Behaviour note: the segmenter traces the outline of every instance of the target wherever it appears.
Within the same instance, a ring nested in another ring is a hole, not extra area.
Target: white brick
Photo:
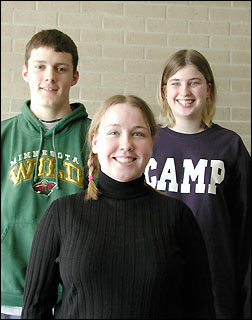
[[[86,29],[84,28],[90,29],[95,28],[100,29],[102,25],[102,18],[99,16],[93,16],[85,14],[70,14],[60,13],[59,16],[59,26],[72,27],[76,28],[77,27],[81,29]]]
[[[112,15],[122,15],[123,11],[123,4],[115,1],[111,2],[101,1],[80,1],[81,5],[81,12],[98,15],[107,15],[105,14]]]
[[[135,94],[145,99],[151,107],[157,120],[160,110],[156,100],[157,86],[167,58],[177,50],[191,48],[200,51],[208,60],[213,71],[217,89],[217,109],[215,117],[216,121],[224,126],[229,127],[240,134],[247,148],[251,151],[251,39],[251,3],[246,1],[110,1],[1,1],[1,36],[2,51],[1,55],[2,101],[1,117],[5,119],[19,113],[22,102],[30,97],[29,87],[22,77],[22,69],[26,44],[34,34],[42,29],[55,28],[67,33],[76,42],[80,60],[78,68],[80,75],[79,83],[70,89],[70,102],[82,101],[85,105],[90,117],[105,99],[114,94]]]
[[[132,31],[144,31],[145,26],[145,22],[143,18],[139,17],[139,18],[126,17],[106,16],[103,19],[103,23],[105,31],[106,30],[113,30]]]
[[[36,1],[37,5],[38,11],[43,12],[47,11],[52,12],[64,12],[68,13],[75,12],[80,12],[80,1]]]
[[[125,1],[125,15],[128,16],[148,17],[163,18],[165,18],[165,11],[163,6],[149,4],[145,2],[137,3],[129,1]]]

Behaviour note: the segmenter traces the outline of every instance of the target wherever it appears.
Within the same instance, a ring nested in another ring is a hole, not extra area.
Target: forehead
[[[70,53],[66,52],[56,52],[53,48],[49,47],[38,47],[40,48],[35,48],[31,50],[29,61],[33,62],[34,61],[52,61],[56,63],[61,63],[59,62],[70,64],[72,64],[72,56]]]
[[[106,112],[102,120],[102,123],[107,125],[110,124],[123,124],[125,123],[134,125],[139,124],[143,125],[143,124],[147,125],[147,121],[145,116],[141,109],[138,107],[129,105],[124,103],[119,103],[121,104],[116,104],[109,107]]]
[[[191,64],[187,64],[180,69],[168,79],[185,79],[189,78],[189,79],[193,78],[197,78],[204,79],[204,75],[200,72],[196,66]]]

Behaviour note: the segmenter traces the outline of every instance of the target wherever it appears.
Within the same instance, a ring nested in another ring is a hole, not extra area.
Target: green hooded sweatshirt
[[[30,110],[30,101],[26,101],[21,109],[22,113],[12,118],[2,121],[1,128],[1,140],[2,144],[1,161],[1,279],[1,305],[22,307],[23,292],[26,270],[33,238],[38,223],[48,207],[55,199],[68,194],[76,193],[87,187],[87,160],[89,152],[87,141],[87,136],[90,120],[83,104],[77,103],[71,104],[72,112],[59,121],[54,128],[47,131],[40,121],[36,118]]]

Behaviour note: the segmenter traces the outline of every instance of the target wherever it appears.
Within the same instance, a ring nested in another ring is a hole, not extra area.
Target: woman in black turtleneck
[[[194,216],[184,203],[161,194],[145,184],[143,171],[152,153],[152,147],[156,131],[156,125],[152,112],[144,101],[134,96],[113,96],[105,102],[95,115],[90,126],[89,139],[92,146],[88,163],[89,171],[89,188],[83,192],[63,197],[53,202],[43,217],[35,234],[26,276],[22,319],[54,318],[60,319],[130,319],[203,318],[215,318],[211,281],[205,245]],[[62,298],[57,303],[57,295],[59,283],[63,286]],[[92,179],[99,174],[97,187]]]

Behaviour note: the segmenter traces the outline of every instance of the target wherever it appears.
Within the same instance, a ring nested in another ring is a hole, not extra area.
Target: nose
[[[45,81],[51,82],[55,82],[55,73],[53,68],[51,67],[50,67],[46,69],[45,76]]]
[[[180,88],[180,92],[179,92],[181,96],[186,96],[190,94],[190,85],[186,83],[182,83],[184,84],[181,84]]]
[[[133,144],[133,142],[131,138],[127,136],[123,137],[121,137],[120,146],[120,150],[127,151],[132,151],[134,149]]]

